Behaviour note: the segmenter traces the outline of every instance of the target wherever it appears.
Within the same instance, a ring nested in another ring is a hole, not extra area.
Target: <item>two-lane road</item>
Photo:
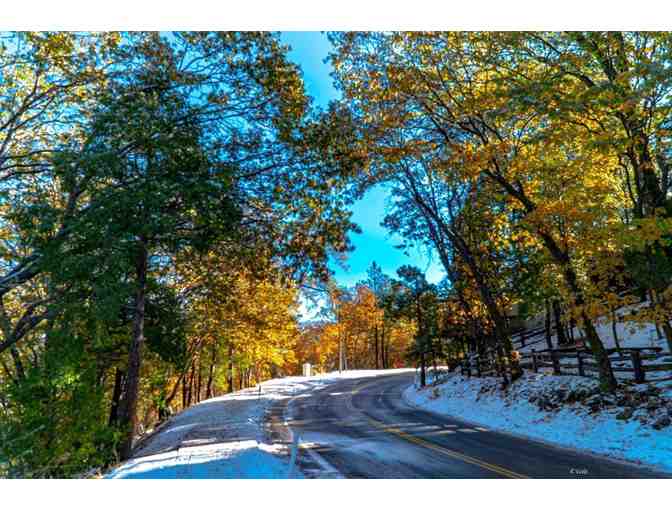
[[[299,435],[304,448],[311,449],[343,476],[355,478],[655,478],[669,476],[648,469],[587,454],[580,453],[493,431],[462,421],[419,410],[404,403],[402,392],[412,381],[412,374],[342,380],[318,391],[299,395],[290,402],[285,410],[288,423],[294,433]]]

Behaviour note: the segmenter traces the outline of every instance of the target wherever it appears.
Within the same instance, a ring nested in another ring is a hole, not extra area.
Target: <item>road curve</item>
[[[401,393],[412,381],[412,373],[371,378],[346,379],[314,392],[296,395],[282,411],[293,433],[298,434],[304,453],[302,457],[317,460],[320,466],[313,465],[314,476],[324,475],[325,469],[346,478],[658,478],[671,476],[631,464],[551,446],[536,441],[487,430],[467,422],[420,410],[405,403]],[[308,455],[307,449],[319,455]],[[304,469],[311,461],[304,460]]]

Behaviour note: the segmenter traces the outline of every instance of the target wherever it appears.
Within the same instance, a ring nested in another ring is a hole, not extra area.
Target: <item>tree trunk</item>
[[[545,334],[547,346],[549,350],[553,348],[551,329],[551,305],[547,299],[545,309],[546,307],[545,320]]]
[[[228,361],[227,388],[227,392],[230,393],[234,392],[234,384],[233,373],[234,369],[233,356],[233,344],[229,343],[228,354],[229,359]]]
[[[421,364],[421,373],[420,386],[425,388],[426,384],[426,372],[425,355],[424,350],[421,350],[420,356]]]
[[[380,347],[380,358],[381,368],[384,369],[386,368],[385,359],[385,343],[384,328],[384,324],[383,322],[381,330]]]
[[[612,329],[612,333],[617,350],[621,355],[621,347],[620,342],[618,337],[617,326],[617,320],[616,309],[612,307],[611,311],[612,319],[611,323]]]
[[[498,369],[499,374],[502,378],[504,385],[508,385],[509,382],[507,374],[507,368],[505,362],[505,357],[503,352],[500,346],[498,346],[493,354],[495,356],[496,362]]]
[[[200,364],[200,358],[199,360],[199,365],[197,378],[196,389],[196,395],[195,402],[197,403],[201,401],[202,378],[202,368]]]
[[[494,347],[495,351],[500,353],[500,358],[505,357],[511,365],[513,379],[517,378],[520,374],[520,370],[518,365],[513,358],[513,348],[508,331],[506,318],[500,309],[485,276],[482,272],[467,242],[460,236],[446,228],[446,235],[455,245],[460,257],[466,264],[471,272],[477,287],[481,299],[494,326]],[[509,382],[506,373],[506,368],[500,371],[506,385]],[[498,360],[497,366],[501,365]]]
[[[206,387],[206,399],[213,398],[213,388],[214,370],[216,362],[216,350],[213,345],[211,363],[210,363],[208,379]]]
[[[180,374],[172,389],[170,393],[166,398],[164,402],[165,409],[162,411],[166,413],[165,417],[169,416],[168,415],[168,410],[172,402],[177,395],[180,385],[184,386],[183,382],[187,371],[189,367],[186,367]],[[183,395],[183,405],[184,403],[184,393]]]
[[[348,355],[347,342],[345,338],[342,343],[343,347],[342,351],[343,353],[343,370],[347,371],[348,369],[348,360],[347,353]]]
[[[664,331],[666,340],[668,345],[668,350],[671,354],[672,352],[672,328],[667,320],[666,320],[662,322],[662,326]]]
[[[655,330],[656,330],[657,339],[659,340],[663,338],[663,334],[657,321],[654,321]]]
[[[612,370],[611,363],[602,343],[592,323],[583,310],[582,313],[582,319],[584,323],[584,328],[588,342],[595,357],[600,371],[600,382],[603,390],[612,392],[616,388],[617,383]]]
[[[420,303],[420,296],[415,297],[416,313],[416,317],[418,328],[418,336],[416,341],[419,349],[420,349],[421,377],[420,386],[425,388],[426,382],[426,360],[425,353],[426,347],[425,343],[426,339],[424,335],[424,330],[422,313]]]
[[[378,336],[378,325],[377,322],[374,326],[374,341],[375,365],[375,369],[379,369],[379,357]]]
[[[507,329],[506,318],[500,309],[483,273],[474,256],[471,249],[465,240],[446,226],[441,221],[439,225],[445,233],[447,238],[451,240],[455,246],[460,257],[465,263],[471,272],[478,289],[479,294],[494,325],[495,340],[496,344],[501,345],[505,352],[507,357],[511,358],[512,346]]]
[[[479,294],[494,325],[496,342],[501,345],[512,362],[512,346],[507,329],[506,317],[502,313],[482,271],[468,243],[460,232],[455,229],[453,223],[448,224],[436,209],[427,204],[414,181],[407,172],[409,179],[408,185],[416,203],[420,208],[431,236],[437,249],[441,250],[443,241],[450,241],[460,257],[470,270],[476,284]],[[447,257],[441,256],[442,263],[447,273],[451,272],[450,263]]]
[[[569,322],[569,328],[568,330],[571,343],[575,343],[576,341],[574,331],[576,326],[576,322],[572,317]]]
[[[566,345],[568,342],[564,327],[562,320],[562,316],[561,312],[560,303],[556,298],[552,302],[552,307],[555,321],[556,333],[556,340],[558,346]]]
[[[666,341],[668,345],[668,349],[672,354],[672,328],[669,322],[666,318],[665,320],[660,321],[660,326],[662,327]],[[666,309],[666,304],[665,300],[660,293],[652,290],[651,292],[652,300],[652,304],[656,305],[656,304],[660,305],[664,309]]]
[[[570,264],[568,255],[562,252],[564,257],[555,257],[558,261],[563,260],[563,276],[574,298],[575,305],[581,309],[581,317],[588,342],[595,357],[598,365],[600,384],[604,391],[613,392],[617,386],[617,382],[614,376],[609,358],[606,353],[604,346],[596,330],[592,321],[586,313],[584,308],[585,302],[582,291],[579,287],[576,274]]]
[[[186,409],[187,405],[188,407],[187,400],[187,393],[188,395],[187,387],[188,383],[187,380],[188,378],[187,373],[190,373],[191,368],[189,368],[182,379],[182,409]]]
[[[133,336],[129,354],[124,398],[120,407],[119,416],[124,435],[120,447],[120,459],[125,460],[130,458],[137,424],[137,411],[138,393],[141,365],[142,348],[144,341],[144,328],[147,272],[148,258],[147,243],[145,238],[141,236],[138,246],[138,252],[136,258],[136,276],[137,282],[133,326]]]
[[[385,369],[389,368],[389,338],[387,343],[386,341],[385,330],[385,323],[383,322],[381,329],[381,358],[382,368]]]
[[[653,290],[648,290],[647,293],[648,293],[649,305],[650,308],[654,308],[656,302],[655,295]],[[654,320],[654,324],[657,336],[658,341],[659,340],[663,338],[663,334],[660,327],[658,320]]]
[[[118,415],[119,405],[123,390],[124,378],[124,372],[117,367],[115,373],[115,380],[112,397],[111,403],[110,414],[108,422],[108,426],[113,426],[117,424],[118,420]]]
[[[189,381],[187,387],[187,403],[186,407],[190,407],[192,403],[194,383],[195,372],[195,368],[196,362],[194,361],[190,372]]]
[[[182,404],[182,409],[186,409],[186,383],[187,385],[186,378],[187,380],[186,373],[181,379],[181,384]]]
[[[579,284],[577,276],[572,266],[569,253],[561,248],[552,235],[545,231],[543,226],[535,227],[535,232],[549,252],[553,259],[562,270],[562,276],[572,296],[575,305],[582,309],[581,318],[584,323],[588,342],[598,362],[599,370],[600,384],[603,390],[608,391],[616,390],[617,383],[614,377],[609,359],[606,355],[603,344],[591,320],[583,309],[585,302],[583,291]],[[494,171],[489,169],[485,170],[486,175],[501,186],[505,191],[521,203],[528,213],[533,213],[537,208],[536,204],[527,197],[523,189],[515,186],[504,178],[499,170],[498,161],[492,160]]]
[[[15,366],[16,376],[17,381],[21,381],[21,380],[25,379],[25,370],[18,350],[15,345],[12,345],[9,350]]]

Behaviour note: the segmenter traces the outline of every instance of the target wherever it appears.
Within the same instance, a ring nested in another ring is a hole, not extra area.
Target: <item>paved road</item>
[[[299,395],[290,402],[283,411],[293,432],[299,435],[305,450],[311,449],[320,456],[303,453],[305,471],[315,470],[313,476],[336,475],[352,478],[646,478],[670,477],[664,474],[636,466],[546,445],[541,443],[487,430],[466,422],[419,410],[406,404],[400,393],[412,382],[412,375],[400,375],[343,380],[315,392]]]

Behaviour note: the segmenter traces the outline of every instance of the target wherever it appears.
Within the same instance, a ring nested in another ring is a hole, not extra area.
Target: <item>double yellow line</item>
[[[524,479],[528,478],[527,476],[514,472],[503,467],[492,464],[441,446],[405,432],[397,428],[389,426],[362,413],[373,426],[388,433],[395,435],[407,441],[427,448],[447,456],[482,468],[496,473],[508,478],[519,479]],[[363,385],[351,391],[353,396],[362,390],[378,382],[378,381]],[[351,407],[355,410],[354,406],[351,401]]]

